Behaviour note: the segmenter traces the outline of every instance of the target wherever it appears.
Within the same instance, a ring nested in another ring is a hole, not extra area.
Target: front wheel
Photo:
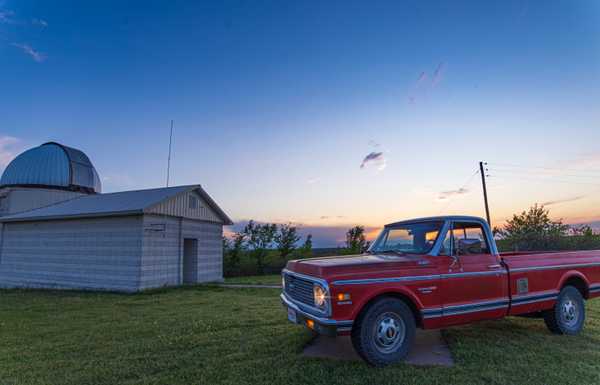
[[[575,335],[580,333],[583,328],[585,320],[585,302],[579,290],[572,286],[566,286],[560,292],[555,306],[551,309],[544,312],[544,320],[548,328],[551,332],[556,334]]]
[[[356,351],[365,361],[374,366],[384,366],[401,360],[406,357],[414,341],[416,325],[412,311],[403,301],[391,298],[384,298],[373,303],[359,318],[352,330],[352,342]]]

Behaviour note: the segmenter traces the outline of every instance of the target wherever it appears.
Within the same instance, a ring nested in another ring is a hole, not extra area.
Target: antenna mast
[[[169,150],[168,153],[167,178],[166,176],[166,187],[169,187],[170,171],[171,151],[172,144],[173,126],[173,120],[171,120],[170,127]]]

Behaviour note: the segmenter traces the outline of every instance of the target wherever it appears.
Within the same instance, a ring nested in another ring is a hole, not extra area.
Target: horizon
[[[105,193],[165,186],[170,120],[175,120],[170,185],[200,184],[238,225],[248,221],[298,224],[302,234],[313,233],[315,247],[337,247],[349,226],[364,225],[370,238],[386,223],[408,218],[450,214],[485,216],[478,163],[485,160],[492,225],[499,225],[538,202],[548,208],[553,219],[600,228],[600,108],[600,3],[591,1],[535,3],[527,0],[485,4],[476,1],[412,3],[383,1],[371,6],[360,2],[334,2],[322,4],[229,1],[220,3],[98,2],[79,4],[0,1],[0,50],[4,70],[0,74],[5,96],[0,104],[0,173],[19,152],[51,140],[85,151],[99,172]]]

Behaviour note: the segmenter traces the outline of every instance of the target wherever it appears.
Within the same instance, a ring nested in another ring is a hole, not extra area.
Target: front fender
[[[405,286],[386,287],[371,288],[367,294],[361,297],[359,301],[354,304],[351,315],[351,319],[356,319],[367,304],[376,298],[381,296],[390,295],[403,297],[410,301],[417,311],[421,311],[424,307],[421,301],[415,293],[409,288]]]

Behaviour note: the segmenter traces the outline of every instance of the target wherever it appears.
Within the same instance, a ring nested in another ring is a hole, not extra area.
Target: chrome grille
[[[297,301],[313,307],[315,306],[314,301],[313,286],[313,282],[307,279],[302,278],[289,274],[285,274],[285,292],[288,296]]]

